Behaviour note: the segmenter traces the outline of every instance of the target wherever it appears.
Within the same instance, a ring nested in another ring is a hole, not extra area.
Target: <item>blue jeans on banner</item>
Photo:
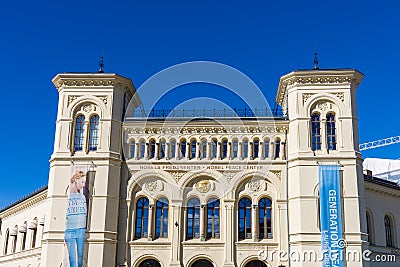
[[[86,229],[85,228],[81,228],[79,229],[66,229],[64,238],[66,243],[69,255],[69,257],[70,267],[82,267],[83,259],[84,245],[85,233]]]

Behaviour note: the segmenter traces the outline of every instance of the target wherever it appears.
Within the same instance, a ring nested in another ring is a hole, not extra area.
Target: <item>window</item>
[[[335,114],[329,113],[326,118],[327,118],[326,122],[327,136],[327,143],[328,151],[335,150],[336,150],[336,145],[337,145],[336,141],[336,137],[335,118]]]
[[[266,198],[262,198],[259,202],[259,238],[261,239],[268,238],[272,238],[272,209],[272,203],[270,199]]]
[[[145,158],[145,156],[146,144],[144,140],[143,139],[140,143],[140,158]]]
[[[196,198],[192,198],[188,201],[187,216],[187,229],[186,238],[188,239],[199,238],[200,215],[200,203],[198,199]]]
[[[156,213],[155,234],[155,238],[166,237],[167,237],[168,229],[168,200],[165,198],[160,198],[156,203]]]
[[[85,119],[83,115],[79,115],[76,119],[75,125],[75,129],[74,148],[74,152],[81,151],[83,150],[84,134],[84,121]]]
[[[7,252],[8,248],[9,240],[10,235],[9,234],[9,229],[7,229],[6,232],[4,239],[5,239],[4,242],[4,244],[3,255],[7,254],[8,250]]]
[[[157,261],[153,259],[147,259],[143,261],[139,264],[139,267],[161,267],[160,263]]]
[[[373,243],[372,238],[373,233],[372,232],[372,221],[370,213],[367,210],[366,215],[366,222],[368,238],[368,242]]]
[[[260,140],[256,139],[253,142],[253,153],[252,157],[254,158],[258,158],[259,152],[259,141]]]
[[[97,151],[98,144],[99,138],[99,116],[95,115],[91,117],[90,122],[89,141],[89,151]]]
[[[16,251],[17,242],[18,226],[15,226],[13,230],[12,228],[12,233],[9,235],[12,236],[12,242],[11,253],[15,253]]]
[[[135,156],[135,141],[131,141],[130,144],[130,158],[134,158]]]
[[[35,248],[36,246],[37,232],[37,228],[33,228],[32,231],[31,247],[31,248]]]
[[[215,139],[213,140],[212,141],[212,158],[217,158],[217,140]]]
[[[248,143],[249,143],[247,139],[246,138],[243,142],[243,158],[247,158],[248,156]]]
[[[22,238],[21,251],[25,250],[26,248],[26,239],[27,235],[26,224],[23,226],[22,227]]]
[[[219,225],[220,227],[220,201],[217,199],[213,198],[208,201],[207,208],[207,238],[219,238],[220,236]]]
[[[190,150],[191,154],[191,157],[189,158],[194,159],[196,158],[196,144],[197,144],[196,140],[192,140],[191,143],[190,147],[191,151]]]
[[[270,143],[269,139],[266,139],[263,144],[264,146],[264,158],[268,158],[269,156],[269,141]]]
[[[249,198],[245,197],[246,198],[242,198],[239,202],[239,217],[238,215],[239,240],[248,239],[252,238],[251,227],[251,201]]]
[[[155,140],[151,140],[149,146],[150,144],[149,158],[151,159],[155,158],[156,150],[156,144]]]
[[[180,149],[181,147],[181,157],[184,158],[186,154],[186,141],[184,138],[181,142],[180,146],[181,145]]]
[[[384,218],[385,231],[386,237],[386,246],[389,247],[393,247],[393,235],[392,222],[389,216],[387,214]]]
[[[147,198],[143,197],[137,201],[136,208],[136,219],[135,238],[140,238],[147,237],[148,235],[148,222],[149,216],[148,218],[149,212],[149,202]]]
[[[234,140],[233,141],[233,158],[238,158],[238,147],[239,143],[238,145],[238,140],[236,139]]]
[[[171,158],[173,158],[177,155],[175,153],[176,151],[176,142],[177,141],[173,140],[171,142],[171,149],[170,154],[171,152]]]
[[[222,159],[223,159],[227,158],[228,150],[228,141],[225,139],[223,139],[222,142]]]
[[[207,140],[205,139],[203,139],[201,143],[201,149],[202,157],[203,159],[207,158]]]
[[[159,158],[165,158],[166,154],[165,156],[166,146],[166,141],[164,140],[163,139],[160,143],[160,147]]]
[[[275,159],[278,158],[279,158],[280,154],[280,139],[277,139],[275,142]]]
[[[311,115],[311,137],[312,149],[313,151],[320,150],[321,150],[321,138],[320,119],[320,115],[315,113]]]

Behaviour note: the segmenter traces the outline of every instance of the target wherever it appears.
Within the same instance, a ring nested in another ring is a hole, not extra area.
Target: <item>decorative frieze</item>
[[[182,176],[186,174],[188,172],[182,171],[170,171],[169,173],[172,175],[177,182],[182,178]]]
[[[333,93],[333,95],[334,95],[340,100],[341,100],[343,103],[345,98],[344,97],[344,93],[342,92],[336,92],[338,93]]]
[[[68,106],[80,96],[75,95],[71,95],[69,96],[68,97],[68,105],[66,106]]]
[[[280,170],[270,170],[271,174],[272,172],[280,181],[282,178],[282,171]]]
[[[303,104],[305,104],[309,98],[313,95],[315,94],[309,93],[303,93],[302,96]]]

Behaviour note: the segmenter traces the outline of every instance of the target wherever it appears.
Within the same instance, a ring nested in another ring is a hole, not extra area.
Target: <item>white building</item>
[[[288,116],[273,116],[267,113],[255,116],[235,118],[220,116],[212,118],[193,117],[189,118],[131,117],[123,121],[129,100],[136,108],[141,103],[131,79],[108,73],[70,73],[58,75],[52,80],[59,93],[54,151],[51,157],[48,187],[0,211],[2,220],[0,242],[0,266],[53,267],[61,265],[65,249],[64,236],[68,186],[73,166],[88,166],[90,173],[85,181],[88,192],[88,215],[83,262],[84,266],[183,266],[247,267],[256,266],[322,266],[318,259],[302,260],[302,256],[315,252],[319,258],[321,251],[321,235],[319,217],[318,165],[328,163],[340,164],[343,235],[346,242],[345,251],[360,257],[371,249],[374,253],[366,255],[371,259],[346,259],[346,266],[397,266],[400,261],[400,188],[397,184],[363,175],[362,158],[359,150],[356,90],[363,77],[359,71],[348,69],[295,71],[280,78],[276,100]],[[279,254],[281,250],[291,255]]]

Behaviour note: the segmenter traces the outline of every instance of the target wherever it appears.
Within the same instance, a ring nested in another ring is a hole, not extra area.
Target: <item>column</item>
[[[176,142],[175,155],[175,159],[180,159],[180,152],[181,154],[180,149],[180,143],[178,142]]]
[[[84,126],[84,134],[85,132],[83,143],[83,149],[87,154],[89,151],[89,134],[90,130],[89,127],[90,127],[89,125],[89,121],[86,121],[85,119]]]
[[[140,150],[139,143],[135,143],[135,154],[134,158],[136,161],[139,157]]]
[[[206,206],[205,204],[201,204],[200,207],[200,241],[205,241],[205,210]]]
[[[253,154],[254,149],[253,148],[253,142],[249,142],[248,145],[249,146],[248,149],[248,158],[250,159],[254,159]]]
[[[287,142],[283,141],[281,143],[281,157],[284,161],[286,158],[286,143]]]
[[[186,148],[185,155],[184,154],[185,159],[189,159],[190,157],[189,158],[190,148],[190,143],[187,142],[186,144]]]
[[[227,146],[228,145],[227,157],[230,161],[232,158],[232,142],[228,142]]]
[[[326,124],[326,117],[321,117],[321,135],[321,150],[323,151],[327,151],[328,147],[327,146],[327,141]]]
[[[170,220],[169,228],[171,235],[171,243],[173,244],[171,247],[171,261],[169,265],[170,266],[177,266],[181,267],[180,261],[181,255],[181,233],[183,228],[184,230],[184,226],[181,219],[181,200],[171,200],[171,206],[170,211],[172,207],[172,211],[171,213],[172,217],[172,220]]]
[[[211,159],[211,149],[212,143],[211,142],[207,142],[207,149],[206,153],[207,159]]]
[[[232,199],[226,200],[224,200],[225,212],[224,216],[225,216],[224,230],[223,235],[225,236],[224,249],[224,262],[223,266],[226,267],[231,267],[235,266],[234,261],[235,261],[234,256],[234,244],[235,236],[234,238],[235,233],[234,228],[235,223],[234,222],[234,200]]]
[[[260,160],[264,159],[264,144],[263,142],[259,142],[259,146],[258,157]]]
[[[242,143],[240,142],[238,142],[238,158],[240,161],[243,157],[242,156]]]
[[[196,159],[200,159],[201,158],[201,154],[199,153],[201,153],[200,148],[200,142],[197,142],[196,145]]]
[[[146,143],[145,155],[145,159],[149,159],[149,151],[150,153],[149,148],[149,143]]]
[[[165,142],[165,152],[164,150],[165,154],[165,159],[167,159],[167,161],[170,157],[169,152],[169,147],[170,143]]]
[[[149,209],[148,226],[148,241],[152,241],[153,239],[153,214],[154,204],[149,204]]]
[[[257,214],[258,209],[258,205],[257,204],[253,204],[252,207],[252,237],[253,241],[258,241],[258,222],[257,224],[258,218]]]
[[[271,142],[269,144],[269,157],[272,161],[275,157],[274,141],[272,139]]]
[[[159,157],[160,153],[159,155],[160,147],[160,142],[156,142],[158,143],[155,143],[155,157],[153,158],[158,159],[159,159]]]
[[[131,231],[132,233],[132,228],[130,228],[130,227],[131,210],[130,209],[131,201],[129,198],[127,201],[127,215],[126,228],[126,239],[125,256],[125,266],[130,266],[129,252],[130,246],[129,246]]]
[[[221,142],[217,142],[217,159],[220,160],[221,158]]]

